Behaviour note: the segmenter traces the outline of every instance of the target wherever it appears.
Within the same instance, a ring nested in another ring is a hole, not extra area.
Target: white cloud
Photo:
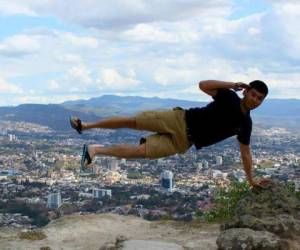
[[[61,103],[70,100],[77,100],[83,97],[79,96],[80,95],[64,95],[54,96],[32,95],[22,95],[24,96],[17,97],[13,99],[13,103],[37,103],[41,104],[56,103]]]
[[[163,0],[165,1],[154,0],[150,1],[146,0],[129,0],[125,1],[121,0],[107,1],[89,0],[84,2],[71,0],[59,1],[42,0],[38,1],[33,1],[15,0],[13,7],[3,3],[0,7],[0,13],[12,14],[19,13],[31,15],[54,15],[62,19],[88,27],[104,29],[123,29],[140,23],[165,22],[171,22],[188,19],[192,16],[212,17],[213,16],[227,15],[231,2],[227,0],[201,1],[197,0]]]
[[[65,80],[68,84],[68,85],[73,87],[77,86],[81,86],[85,89],[87,86],[92,84],[93,83],[93,79],[92,79],[90,70],[84,65],[82,63],[81,65],[73,67],[69,70],[68,71],[66,77],[65,75]]]
[[[154,78],[156,82],[157,83],[166,86],[166,85],[183,84],[185,85],[191,82],[196,72],[192,70],[186,69],[179,69],[167,67],[163,68],[159,68],[154,74]]]
[[[50,80],[48,84],[48,89],[52,91],[54,90],[58,90],[59,89],[59,85],[57,81],[53,80]]]
[[[190,53],[186,53],[186,54],[167,57],[162,60],[157,59],[156,61],[152,62],[152,66],[151,71],[153,71],[153,78],[158,85],[165,86],[173,86],[185,88],[194,84],[197,84],[200,80],[207,79],[231,80],[234,79],[234,75],[240,70],[235,68],[234,63],[229,60],[224,59],[220,58],[209,58],[206,56],[197,56],[197,54]]]
[[[21,94],[23,92],[21,88],[16,85],[6,82],[4,79],[0,78],[0,94]]]
[[[296,98],[300,99],[300,73],[268,73],[263,76],[267,84],[269,85],[270,89],[270,93],[271,97],[276,98]]]
[[[300,35],[299,31],[300,9],[300,1],[275,1],[273,4],[274,12],[275,16],[278,20],[280,25],[279,27],[280,33],[285,35],[281,38],[286,42],[286,49],[289,55],[293,58],[299,58],[300,54]]]
[[[261,33],[261,30],[259,28],[251,27],[248,29],[248,33],[251,35],[256,35]]]
[[[94,37],[88,36],[80,36],[69,33],[65,33],[61,35],[63,40],[67,45],[68,46],[75,46],[88,48],[95,49],[98,47],[98,41]]]
[[[41,75],[56,72],[61,72],[62,73],[68,70],[72,67],[84,64],[86,58],[94,57],[97,54],[102,52],[103,48],[98,48],[98,39],[91,36],[85,36],[78,34],[71,34],[68,32],[55,31],[49,32],[49,30],[29,30],[29,29],[22,33],[8,37],[0,41],[0,63],[2,71],[5,72],[6,77],[19,77]]]
[[[70,53],[68,54],[58,55],[57,57],[58,61],[65,63],[75,64],[82,63],[82,59],[81,55],[77,54],[74,54]]]
[[[188,100],[207,101],[211,101],[211,97],[206,94],[199,89],[198,83],[195,83],[190,86],[182,89],[179,91],[178,92],[176,96],[173,97],[175,98]]]
[[[175,42],[175,38],[173,34],[161,30],[159,26],[148,24],[139,24],[134,27],[134,28],[124,32],[123,36],[124,38],[130,40],[134,41],[161,42],[165,42],[170,43]]]
[[[22,14],[31,16],[35,15],[35,11],[31,10],[29,5],[26,6],[26,3],[25,5],[17,3],[18,2],[4,1],[6,2],[2,1],[0,3],[0,14],[5,15],[11,15]]]
[[[38,37],[27,35],[22,35],[24,34],[20,35],[15,35],[10,37],[6,39],[0,43],[0,54],[11,56],[21,56],[23,55],[35,53],[40,49],[41,45]]]
[[[138,80],[137,81],[135,73],[133,69],[130,69],[127,74],[128,75],[121,75],[116,69],[110,68],[105,68],[101,70],[98,81],[96,81],[100,84],[99,88],[101,89],[116,90],[129,90],[138,86],[142,82]]]
[[[128,40],[133,42],[166,43],[174,44],[175,43],[189,43],[194,42],[200,39],[200,35],[198,29],[193,22],[188,22],[180,21],[182,22],[166,23],[156,23],[146,24],[144,23],[138,24],[132,28],[125,31],[120,35],[120,39]]]

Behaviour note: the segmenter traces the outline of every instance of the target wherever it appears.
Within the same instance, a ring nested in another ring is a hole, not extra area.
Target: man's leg
[[[129,159],[130,158],[144,158],[146,155],[146,146],[147,145],[143,144],[136,146],[134,145],[122,144],[109,147],[103,147],[99,145],[95,144],[96,145],[89,145],[88,148],[88,152],[91,158],[92,158],[97,155],[103,155],[112,156]]]
[[[113,118],[105,119],[94,122],[82,122],[82,130],[86,130],[94,128],[106,128],[110,129],[121,128],[126,128],[137,129],[136,126],[136,121],[135,117],[115,117]]]

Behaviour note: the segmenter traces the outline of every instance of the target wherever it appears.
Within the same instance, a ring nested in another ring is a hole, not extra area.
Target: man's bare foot
[[[95,154],[95,147],[99,145],[88,145],[88,148],[87,148],[89,156],[90,156],[91,160],[94,158]]]
[[[84,130],[86,130],[86,122],[82,122],[81,120],[81,128],[82,132]]]

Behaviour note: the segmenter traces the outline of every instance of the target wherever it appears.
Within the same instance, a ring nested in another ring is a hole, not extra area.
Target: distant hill
[[[62,103],[63,107],[73,110],[79,110],[83,112],[91,112],[97,115],[104,116],[108,116],[120,114],[132,114],[143,110],[164,109],[170,108],[178,106],[186,108],[197,106],[202,106],[207,104],[204,102],[195,102],[183,100],[173,99],[164,99],[156,97],[148,98],[136,96],[123,96],[107,95],[103,95],[103,96],[86,100],[82,100],[70,101]]]
[[[94,115],[94,114],[72,111],[63,107],[64,106],[53,104],[46,105],[38,104],[25,104],[15,107],[0,107],[0,120],[21,121],[28,122],[46,126],[58,131],[64,131],[70,129],[69,120],[69,115],[75,115],[83,119],[88,120],[94,120],[100,118]]]
[[[260,116],[268,116],[273,117],[271,116],[282,117],[300,117],[300,99],[266,99],[264,103],[258,109],[254,111],[254,114]]]
[[[53,129],[58,130],[69,130],[68,117],[71,115],[76,115],[84,120],[95,120],[104,117],[119,115],[130,115],[143,110],[164,109],[179,106],[183,108],[198,107],[206,106],[207,102],[198,102],[174,99],[164,99],[156,97],[149,98],[134,96],[127,96],[103,95],[104,96],[83,100],[70,101],[60,104],[50,104],[46,105],[38,104],[25,104],[14,107],[0,107],[0,119],[5,120],[22,121],[35,123],[48,126]],[[289,128],[299,128],[300,118],[300,99],[267,99],[262,106],[255,110],[252,114],[254,122],[269,126],[281,126]]]
[[[300,130],[300,99],[267,99],[260,107],[252,112],[253,119],[256,123],[263,124],[270,126],[283,127],[293,129]]]

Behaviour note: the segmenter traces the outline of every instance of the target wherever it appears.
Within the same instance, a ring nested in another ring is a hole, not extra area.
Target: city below
[[[232,181],[242,182],[246,180],[241,161],[238,143],[235,138],[231,138],[215,145],[196,151],[193,146],[186,154],[174,156],[156,160],[129,160],[103,156],[99,156],[94,159],[90,172],[80,173],[80,166],[81,151],[83,144],[100,144],[104,146],[120,143],[138,144],[140,136],[148,133],[123,129],[118,131],[98,129],[79,135],[72,131],[60,132],[54,131],[47,127],[25,122],[1,121],[0,126],[0,226],[8,226],[16,228],[33,228],[45,225],[50,221],[64,215],[75,213],[101,213],[110,212],[135,215],[150,220],[165,218],[188,221],[193,219],[196,215],[201,215],[213,207],[213,199],[215,191],[219,188],[227,188]],[[285,128],[272,127],[268,128],[255,127],[251,142],[254,173],[256,177],[264,177],[292,183],[298,191],[300,183],[300,132],[291,131]]]

